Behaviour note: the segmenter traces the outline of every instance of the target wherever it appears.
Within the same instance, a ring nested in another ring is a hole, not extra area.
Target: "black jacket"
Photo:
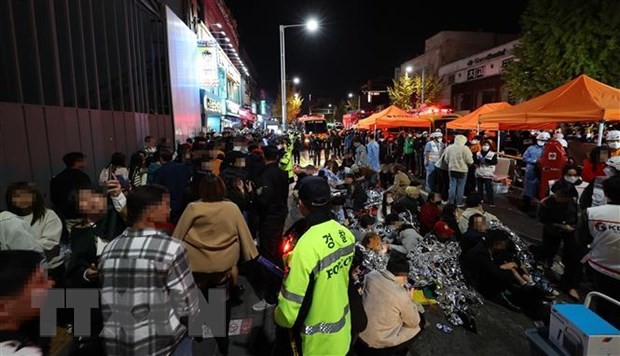
[[[257,197],[259,212],[259,217],[263,220],[277,219],[278,220],[284,220],[288,214],[288,205],[289,183],[287,173],[283,171],[279,168],[278,163],[274,162],[265,166],[258,179]]]
[[[81,188],[86,188],[90,186],[91,181],[88,175],[80,170],[71,168],[67,168],[54,177],[52,179],[50,183],[50,196],[55,212],[63,219],[75,219],[80,217],[77,207],[72,205],[69,198],[70,193],[74,190]]]
[[[462,267],[464,275],[469,284],[471,285],[487,299],[492,299],[498,296],[501,292],[510,287],[514,280],[514,278],[511,271],[501,269],[493,260],[489,251],[484,243],[480,242],[465,254]]]

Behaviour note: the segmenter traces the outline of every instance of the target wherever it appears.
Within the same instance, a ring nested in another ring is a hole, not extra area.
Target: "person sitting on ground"
[[[437,240],[439,242],[446,243],[451,241],[456,242],[455,234],[455,230],[450,227],[448,223],[440,219],[435,225],[432,231],[427,234],[426,237]]]
[[[402,166],[397,164],[393,166],[394,177],[393,184],[388,189],[388,191],[392,191],[396,200],[400,199],[406,195],[406,187],[410,186],[411,182],[408,176],[405,172],[405,168]]]
[[[514,262],[505,262],[499,257],[505,254],[511,242],[507,232],[500,230],[489,230],[484,240],[468,251],[462,257],[462,269],[467,282],[486,298],[507,306],[512,309],[520,310],[521,308],[530,316],[538,320],[542,320],[541,312],[544,295],[540,289],[521,285],[516,278],[520,266]]]
[[[358,224],[354,227],[349,230],[355,235],[356,242],[360,242],[368,232],[372,231],[375,223],[376,223],[376,218],[371,215],[367,214],[362,216],[358,219]]]
[[[395,205],[395,208],[399,213],[404,212],[409,212],[414,219],[417,220],[419,219],[420,209],[424,202],[420,197],[420,191],[419,187],[413,186],[408,186],[405,191],[405,196],[397,201]]]
[[[392,165],[388,164],[383,164],[379,173],[379,180],[382,188],[384,189],[388,189],[394,180],[394,175],[392,171]]]
[[[461,210],[454,204],[449,203],[444,206],[439,220],[446,222],[450,228],[454,231],[454,236],[457,242],[461,239],[462,235],[458,222],[461,214]]]
[[[466,253],[472,248],[484,240],[484,236],[488,228],[487,226],[485,217],[481,214],[474,214],[469,217],[468,229],[463,235],[459,243],[461,247],[462,253]]]
[[[396,214],[391,214],[386,217],[385,225],[393,231],[386,240],[390,243],[390,249],[398,251],[405,254],[414,251],[418,244],[422,239],[422,237],[411,225],[407,224]]]
[[[364,285],[363,305],[368,317],[368,323],[365,330],[360,333],[358,341],[355,346],[355,352],[359,355],[406,355],[410,345],[421,330],[421,317],[416,305],[412,300],[412,292],[408,287],[407,280],[409,272],[409,263],[405,256],[396,252],[392,252],[385,271],[371,271],[365,276]]]
[[[442,203],[441,194],[437,192],[430,192],[427,197],[427,201],[421,208],[420,213],[420,217],[421,233],[425,234],[431,231],[436,223],[439,219],[442,213],[441,205]]]
[[[363,209],[368,197],[365,191],[360,184],[355,181],[355,174],[347,174],[345,177],[345,186],[347,190],[347,199],[350,200],[349,206],[355,211],[358,211]]]
[[[53,282],[48,278],[42,265],[43,255],[37,251],[27,250],[7,250],[0,253],[0,355],[43,355],[48,353],[43,346],[39,344],[23,330],[24,326],[38,317],[40,310],[35,301],[42,303],[47,295],[47,290],[53,287]]]
[[[482,201],[481,197],[477,194],[470,194],[466,200],[466,210],[462,212],[461,216],[458,221],[459,228],[462,234],[467,231],[469,223],[469,217],[475,214],[480,214],[484,216],[487,223],[491,221],[499,221],[499,219],[494,215],[485,211],[482,207],[481,203]]]

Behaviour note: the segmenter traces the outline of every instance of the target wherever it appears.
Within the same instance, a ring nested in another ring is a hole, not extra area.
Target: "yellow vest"
[[[346,355],[350,348],[351,336],[351,323],[348,294],[349,272],[353,258],[355,238],[348,229],[333,220],[328,221],[311,227],[298,241],[289,260],[289,274],[284,280],[278,303],[279,313],[276,313],[275,320],[278,325],[289,329],[295,324],[310,281],[314,282],[312,293],[312,302],[301,328],[302,352],[304,356],[313,355]]]

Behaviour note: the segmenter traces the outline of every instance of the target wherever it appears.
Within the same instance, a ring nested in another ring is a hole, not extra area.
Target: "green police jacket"
[[[283,283],[275,316],[276,324],[289,329],[296,323],[304,299],[310,297],[311,302],[301,326],[302,355],[346,355],[349,350],[351,339],[351,321],[348,295],[349,273],[354,253],[355,238],[348,229],[333,220],[329,220],[320,224],[312,226],[298,241],[289,260],[289,272]],[[306,295],[310,283],[314,283],[310,296]]]

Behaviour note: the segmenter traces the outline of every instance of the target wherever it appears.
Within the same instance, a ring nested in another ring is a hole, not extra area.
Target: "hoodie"
[[[446,148],[444,155],[444,161],[447,163],[449,171],[467,173],[469,165],[473,164],[473,157],[471,152],[469,148],[465,145],[467,141],[466,137],[462,135],[456,135],[454,142],[455,143]]]

